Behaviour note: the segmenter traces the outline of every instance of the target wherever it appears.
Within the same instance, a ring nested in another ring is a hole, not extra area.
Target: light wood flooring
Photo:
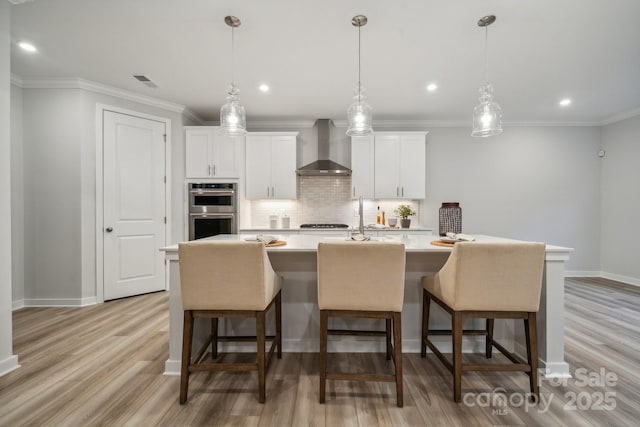
[[[310,353],[285,353],[280,360],[274,358],[267,377],[267,400],[265,404],[257,403],[257,379],[255,373],[193,374],[188,403],[183,406],[178,405],[179,378],[162,376],[168,353],[168,294],[159,293],[124,299],[84,308],[27,308],[13,313],[14,353],[18,355],[21,368],[0,378],[0,426],[191,426],[235,425],[240,426],[490,426],[495,425],[560,426],[637,426],[640,415],[640,289],[602,279],[566,279],[566,358],[573,372],[582,367],[584,373],[558,385],[543,380],[540,392],[550,405],[525,408],[521,398],[528,389],[527,376],[521,373],[464,373],[462,387],[467,404],[452,402],[452,377],[432,354],[422,360],[418,354],[404,354],[405,408],[396,408],[394,384],[339,381],[328,382],[326,405],[318,404],[318,356]],[[330,355],[330,367],[364,371],[391,369],[383,354],[352,354]],[[596,385],[601,369],[617,376],[614,384]],[[248,357],[241,354],[227,356],[229,361]],[[598,375],[587,385],[587,374]],[[483,358],[479,355],[465,355],[466,358]],[[490,396],[503,398],[488,402]]]

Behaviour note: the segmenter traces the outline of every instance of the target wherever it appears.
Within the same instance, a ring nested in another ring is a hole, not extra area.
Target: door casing
[[[96,106],[96,211],[95,225],[96,255],[96,303],[104,303],[104,256],[103,245],[104,241],[103,220],[104,199],[103,188],[103,115],[105,110],[165,123],[166,136],[165,149],[165,162],[164,173],[166,178],[165,205],[166,222],[165,226],[165,246],[171,241],[171,174],[171,119],[147,114],[99,103]],[[165,262],[165,289],[169,290],[168,270]]]

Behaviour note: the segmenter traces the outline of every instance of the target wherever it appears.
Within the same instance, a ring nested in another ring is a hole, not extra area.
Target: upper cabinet
[[[296,199],[296,142],[297,132],[251,132],[246,135],[246,199]]]
[[[375,163],[374,186],[374,198],[383,198],[425,199],[426,191],[425,185],[426,179],[426,151],[425,132],[376,132],[374,138]]]
[[[186,133],[185,178],[239,178],[241,154],[241,137],[231,137],[220,134],[218,126],[191,126],[185,127]]]
[[[372,134],[367,136],[355,136],[351,138],[352,197],[374,198],[374,138]]]

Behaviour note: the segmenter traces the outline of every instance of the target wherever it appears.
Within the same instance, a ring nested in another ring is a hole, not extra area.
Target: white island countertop
[[[348,241],[348,232],[344,230],[344,236],[325,236],[319,233],[299,234],[278,234],[277,232],[263,233],[253,233],[226,235],[221,235],[205,238],[200,240],[214,240],[218,241],[223,240],[229,241],[248,240],[254,239],[257,234],[262,234],[275,236],[279,240],[285,241],[286,245],[282,246],[268,247],[268,252],[316,252],[318,243],[322,242],[337,241]],[[444,253],[452,251],[450,247],[437,246],[430,243],[433,241],[439,240],[439,236],[427,235],[419,235],[398,233],[397,235],[375,237],[371,236],[371,241],[404,242],[406,252],[410,253],[421,252],[439,252]],[[514,242],[518,240],[490,236],[478,235],[474,235],[476,242]],[[573,249],[552,245],[546,245],[546,254],[561,253],[566,254]],[[166,252],[168,257],[173,253],[177,253],[178,249],[178,245],[176,244],[160,249]]]

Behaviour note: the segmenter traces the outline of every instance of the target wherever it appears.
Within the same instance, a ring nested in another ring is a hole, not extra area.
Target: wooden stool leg
[[[395,369],[395,373],[397,397],[397,407],[403,407],[403,378],[402,355],[402,340],[401,317],[401,312],[393,312],[393,326],[394,348]]]
[[[391,360],[391,334],[392,322],[391,318],[387,318],[386,320],[385,318],[386,328],[386,358],[387,360]]]
[[[211,328],[212,340],[211,345],[212,359],[215,360],[218,356],[218,318],[211,318]]]
[[[184,311],[183,336],[183,341],[182,354],[181,367],[180,396],[179,401],[181,405],[186,402],[188,393],[189,369],[192,348],[193,330],[193,316],[190,310]]]
[[[462,359],[462,315],[458,312],[453,312],[452,317],[452,333],[453,355],[453,366],[454,388],[454,402],[460,402],[461,400]]]
[[[525,324],[525,329],[527,353],[527,361],[531,368],[531,372],[529,373],[530,387],[533,401],[539,397],[538,376],[538,359],[537,336],[537,316],[535,312],[529,313],[529,318],[524,320]]]
[[[281,333],[282,317],[282,306],[281,291],[279,291],[276,297],[275,308],[276,331],[276,335],[277,355],[278,359],[282,359],[282,337]]]
[[[265,312],[261,311],[256,313],[256,324],[257,346],[257,362],[259,386],[258,385],[259,397],[259,403],[265,403]]]
[[[426,291],[423,288],[423,301],[422,324],[422,328],[421,351],[421,357],[424,358],[426,357],[426,352],[428,336],[429,326],[430,305],[431,299]]]
[[[327,358],[327,345],[328,323],[328,312],[325,310],[320,310],[320,343],[319,362],[320,366],[319,397],[319,401],[321,404],[325,402],[326,376]]]
[[[486,318],[486,332],[487,332],[485,345],[486,347],[486,358],[492,358],[492,350],[493,346],[492,344],[494,327],[494,323],[495,319]]]

